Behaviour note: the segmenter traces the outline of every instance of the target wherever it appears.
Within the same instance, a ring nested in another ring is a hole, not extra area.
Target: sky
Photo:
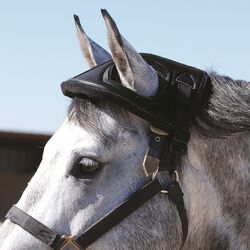
[[[250,14],[250,0],[244,0],[187,0],[180,0],[170,1],[166,0],[146,1],[134,0],[118,1],[104,0],[100,1],[94,0],[44,0],[40,1],[22,0],[0,1],[0,130],[39,133],[53,133],[58,129],[65,119],[70,99],[62,95],[60,88],[61,82],[88,69],[86,62],[82,55],[76,36],[73,14],[79,15],[83,26],[88,35],[107,50],[108,50],[106,28],[100,12],[101,7],[107,9],[116,22],[121,33],[138,51],[156,54],[177,61],[206,70],[215,70],[220,73],[238,79],[250,80]]]

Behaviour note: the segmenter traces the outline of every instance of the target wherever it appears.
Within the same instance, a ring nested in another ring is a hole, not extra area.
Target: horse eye
[[[100,162],[91,158],[90,158],[85,157],[81,158],[74,164],[73,169],[71,173],[73,175],[77,178],[80,178],[93,177],[93,175],[97,173],[101,166]]]
[[[78,164],[80,169],[79,170],[84,172],[87,173],[92,173],[99,169],[99,164],[96,160],[89,158],[82,158],[79,162]]]

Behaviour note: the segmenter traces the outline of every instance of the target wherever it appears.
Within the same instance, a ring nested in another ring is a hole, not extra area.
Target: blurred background
[[[69,99],[63,96],[60,89],[61,82],[88,69],[87,65],[81,53],[76,37],[73,19],[73,14],[78,14],[87,33],[91,38],[107,49],[106,29],[100,12],[100,8],[106,8],[115,20],[123,36],[140,52],[152,53],[203,69],[214,70],[233,78],[250,80],[249,60],[250,56],[250,33],[249,29],[250,19],[249,11],[250,7],[250,2],[246,0],[235,1],[231,0],[187,1],[182,0],[170,1],[165,0],[149,1],[113,1],[81,0],[68,1],[62,0],[24,1],[10,0],[0,2],[0,140],[0,219],[11,204],[16,201],[40,162],[45,143],[58,128],[65,118]]]

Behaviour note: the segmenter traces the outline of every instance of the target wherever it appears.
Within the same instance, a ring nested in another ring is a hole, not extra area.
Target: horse
[[[188,129],[190,136],[186,151],[178,159],[175,173],[180,187],[184,195],[183,199],[188,223],[188,229],[185,241],[183,243],[183,225],[176,204],[168,198],[168,192],[158,192],[85,248],[92,250],[141,249],[182,249],[186,250],[205,249],[250,249],[250,243],[250,201],[249,197],[250,169],[250,114],[249,110],[250,96],[250,83],[242,80],[234,80],[229,77],[220,75],[213,71],[209,71],[210,88],[202,97],[202,103],[192,118]],[[27,220],[34,219],[43,225],[60,235],[80,235],[88,228],[113,210],[144,185],[147,179],[142,165],[150,142],[150,122],[114,102],[116,98],[101,98],[97,101],[77,96],[72,98],[66,120],[45,146],[42,160],[36,172],[28,184],[16,206]],[[140,96],[151,98],[156,95],[159,87],[159,76],[155,71],[120,33],[115,22],[106,10],[102,11],[108,34],[108,40],[111,54],[89,38],[81,26],[79,18],[75,16],[77,33],[82,51],[91,69],[110,61],[114,62],[122,86]],[[6,219],[0,230],[0,249],[5,250],[36,249],[53,249],[20,226],[15,224],[11,219]],[[66,246],[59,249],[82,249],[68,236]],[[167,170],[159,174],[162,180],[170,178]],[[172,132],[166,131],[164,136],[168,136]]]

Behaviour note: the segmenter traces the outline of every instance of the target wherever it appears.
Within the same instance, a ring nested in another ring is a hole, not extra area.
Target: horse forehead
[[[93,129],[88,128],[77,124],[69,120],[66,120],[60,130],[61,130],[60,137],[62,133],[64,138],[64,139],[68,138],[68,140],[75,141],[75,143],[82,141],[82,140],[92,142],[97,142],[101,140],[102,142],[107,141],[107,142],[116,143],[121,140],[123,141],[132,140],[136,139],[139,135],[139,130],[137,127],[126,125],[121,122],[116,120],[109,116],[105,116],[105,119],[101,127],[99,127],[95,124],[91,124]]]

